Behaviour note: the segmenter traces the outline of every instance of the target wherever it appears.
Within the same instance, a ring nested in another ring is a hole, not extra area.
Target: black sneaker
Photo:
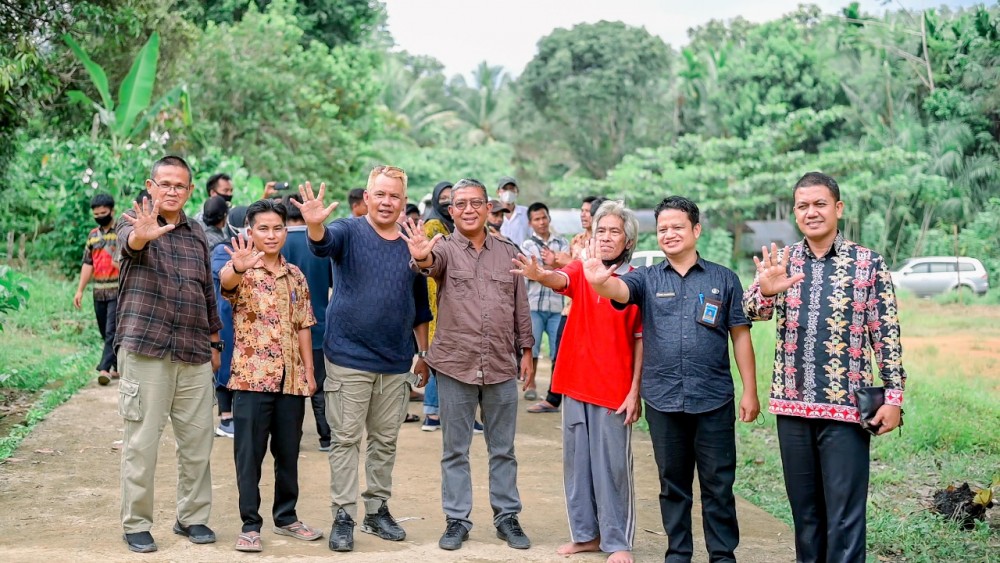
[[[216,542],[216,537],[214,532],[207,526],[200,524],[196,524],[185,527],[176,521],[173,529],[173,533],[187,537],[191,542],[197,544],[207,544]]]
[[[355,523],[343,508],[339,508],[330,534],[328,543],[330,550],[341,552],[346,552],[353,551],[354,546],[353,531]]]
[[[131,551],[139,553],[148,553],[157,551],[157,546],[150,532],[146,531],[145,532],[125,533],[123,537]]]
[[[405,531],[401,528],[389,512],[386,501],[382,501],[381,505],[375,514],[366,514],[361,527],[361,531],[370,534],[376,535],[382,539],[393,541],[401,541],[405,539],[406,535]]]
[[[511,516],[500,521],[497,525],[497,537],[506,541],[509,547],[516,549],[528,549],[531,545],[530,539],[526,535],[520,525],[516,516]]]
[[[439,548],[446,550],[456,550],[460,548],[465,540],[468,540],[469,536],[468,531],[460,521],[456,520],[448,520],[446,530],[439,541]]]

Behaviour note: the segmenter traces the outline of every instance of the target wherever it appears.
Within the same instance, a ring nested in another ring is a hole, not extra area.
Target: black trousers
[[[114,347],[114,343],[116,332],[117,299],[103,301],[94,300],[95,313],[99,331],[104,342],[103,353],[99,364],[96,369],[99,371],[117,371],[117,359]]]
[[[216,386],[216,398],[218,406],[218,411],[220,415],[224,413],[232,413],[234,392],[226,387],[220,386]]]
[[[326,377],[325,356],[322,348],[313,348],[313,355],[314,375],[317,386],[317,390],[310,398],[312,410],[316,423],[316,427],[321,447],[331,443],[331,430],[325,414],[325,396],[323,392],[323,387]]]
[[[863,563],[866,558],[866,506],[869,478],[869,454],[870,436],[859,424],[788,416],[777,416],[777,428],[786,489],[793,517],[795,532],[796,560],[803,563]]]
[[[659,501],[663,527],[668,536],[668,547],[664,561],[670,563],[691,562],[693,547],[691,519],[693,474],[696,466],[701,490],[703,528],[710,562],[735,561],[735,550],[739,542],[739,534],[733,485],[735,478],[736,457],[735,442],[735,412],[733,402],[729,401],[725,405],[709,412],[694,414],[679,412],[665,413],[646,406],[645,415],[649,426],[655,460],[659,471],[660,485]]]
[[[567,315],[561,315],[560,324],[558,328],[555,347],[556,347],[556,355],[553,361],[552,370],[554,374],[555,365],[558,360],[558,349],[561,344],[563,333],[567,320]],[[558,408],[561,404],[563,396],[560,394],[552,392],[551,383],[545,399],[551,405]]]
[[[263,521],[259,513],[261,501],[259,487],[263,462],[270,440],[270,449],[274,462],[275,484],[272,514],[275,525],[284,526],[297,522],[296,507],[298,495],[298,459],[305,405],[304,397],[286,394],[245,391],[234,391],[233,415],[235,428],[234,449],[240,515],[243,523],[242,532],[260,531]]]

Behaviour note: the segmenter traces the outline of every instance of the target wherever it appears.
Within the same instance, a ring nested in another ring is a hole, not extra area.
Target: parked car
[[[892,280],[895,287],[908,290],[919,296],[930,296],[956,290],[968,290],[980,295],[986,293],[989,288],[988,274],[980,260],[967,257],[938,257],[909,258],[897,271],[891,272]]]
[[[666,258],[665,254],[660,250],[654,250],[650,251],[637,251],[633,253],[630,263],[635,268],[654,265],[663,262]]]

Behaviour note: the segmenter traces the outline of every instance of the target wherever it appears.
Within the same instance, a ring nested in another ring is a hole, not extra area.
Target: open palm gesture
[[[787,269],[788,259],[790,253],[788,247],[785,247],[783,252],[779,253],[777,246],[773,242],[769,253],[767,246],[762,247],[762,258],[754,257],[757,273],[757,277],[761,292],[765,296],[770,297],[786,291],[794,285],[804,279],[805,275],[801,272],[790,276]]]
[[[237,237],[233,237],[231,241],[233,249],[224,248],[230,255],[233,267],[236,273],[242,273],[261,264],[263,260],[263,253],[255,250],[252,241],[245,239],[242,233]]]
[[[534,255],[527,257],[523,254],[518,254],[518,257],[511,259],[515,268],[509,271],[514,274],[521,274],[526,278],[533,281],[539,281],[544,274],[545,270]]]
[[[435,234],[433,238],[428,239],[424,230],[424,224],[422,220],[416,223],[412,219],[408,219],[402,225],[402,230],[401,237],[407,244],[412,258],[416,261],[421,262],[427,259],[436,243],[441,239],[443,235],[439,233]]]
[[[590,284],[595,285],[600,285],[610,279],[616,268],[615,266],[605,266],[600,256],[600,251],[598,242],[596,237],[592,237],[584,250],[582,264],[585,277]]]
[[[305,185],[298,185],[298,191],[303,201],[300,203],[293,199],[290,202],[300,210],[304,221],[309,225],[322,225],[338,205],[338,202],[333,202],[328,206],[324,206],[323,200],[325,193],[325,183],[321,183],[318,193],[314,193],[310,182],[306,182]]]
[[[174,229],[176,225],[169,223],[162,226],[158,223],[159,209],[160,205],[160,201],[151,202],[144,196],[141,204],[136,201],[133,205],[133,209],[135,213],[135,218],[126,213],[123,217],[127,221],[133,226],[133,235],[135,240],[144,243],[155,240],[164,234]]]

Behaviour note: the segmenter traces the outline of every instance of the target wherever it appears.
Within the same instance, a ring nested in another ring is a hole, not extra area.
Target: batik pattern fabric
[[[316,322],[311,306],[309,290],[305,277],[300,270],[282,257],[277,272],[272,272],[262,265],[247,270],[237,286],[231,290],[222,289],[222,296],[233,304],[234,351],[228,387],[233,390],[280,393],[295,395],[309,395],[306,372],[299,346],[299,331],[313,326]]]
[[[888,269],[882,256],[865,247],[847,240],[839,232],[829,253],[822,257],[815,256],[804,240],[789,247],[788,276],[803,273],[806,277],[783,293],[770,297],[763,297],[757,278],[744,294],[744,310],[751,321],[768,320],[777,314],[775,360],[770,393],[769,410],[772,414],[853,422],[860,421],[854,393],[858,388],[873,386],[875,366],[884,386],[887,404],[902,406],[906,374],[903,367],[897,303]]]

